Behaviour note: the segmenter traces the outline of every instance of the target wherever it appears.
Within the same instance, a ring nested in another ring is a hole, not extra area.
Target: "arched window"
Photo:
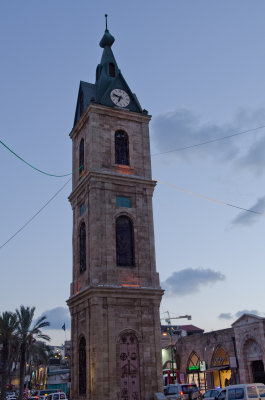
[[[86,269],[86,228],[85,223],[82,223],[80,227],[79,243],[80,245],[80,271],[81,273],[85,271]]]
[[[229,356],[222,346],[218,345],[217,346],[213,354],[211,362],[211,367],[217,367],[229,365]]]
[[[79,343],[79,395],[86,395],[86,341],[84,337],[82,337]]]
[[[114,63],[109,63],[109,74],[111,77],[115,77],[115,67]]]
[[[130,266],[128,267],[134,266],[135,262],[134,261],[134,245],[133,224],[131,220],[126,216],[121,216],[116,219],[116,248],[117,266]]]
[[[84,169],[84,139],[81,139],[79,147],[79,175],[81,175]]]
[[[121,130],[117,130],[115,134],[115,162],[116,164],[125,165],[129,165],[129,148],[128,137],[127,133]]]
[[[198,372],[200,370],[199,365],[200,360],[198,356],[195,352],[192,352],[188,360],[188,363],[187,368],[188,372]]]

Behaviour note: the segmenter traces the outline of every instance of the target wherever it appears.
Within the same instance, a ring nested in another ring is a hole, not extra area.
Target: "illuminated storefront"
[[[203,363],[195,352],[193,352],[190,356],[188,361],[186,374],[187,372],[187,383],[196,383],[196,385],[200,388],[204,390],[206,390],[206,385],[205,372],[203,371],[205,363]]]
[[[207,373],[212,373],[213,381],[213,386],[217,388],[222,388],[230,384],[231,375],[231,371],[229,361],[229,356],[227,352],[220,346],[218,346],[215,350],[215,351],[213,355],[210,369],[207,370]]]

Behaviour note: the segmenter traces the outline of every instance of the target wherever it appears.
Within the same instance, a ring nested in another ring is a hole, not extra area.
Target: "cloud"
[[[231,313],[221,313],[218,317],[218,318],[228,320],[232,319],[233,317]]]
[[[255,212],[258,212],[263,213],[265,209],[265,196],[263,197],[258,199],[254,205],[249,208],[249,209],[254,212],[246,212],[248,211],[240,212],[238,215],[234,220],[231,221],[232,225],[243,225],[248,226],[252,225],[257,222],[262,218],[259,214],[255,214]]]
[[[42,313],[40,317],[45,316],[50,323],[50,326],[45,329],[61,329],[65,322],[66,329],[70,329],[71,323],[70,314],[68,308],[64,307],[57,307],[46,311]]]
[[[243,168],[247,169],[252,172],[258,174],[256,175],[260,175],[264,172],[265,162],[265,138],[264,136],[251,145],[249,149],[246,154],[238,159],[236,163],[237,167],[242,169]]]
[[[216,161],[232,161],[235,167],[241,171],[244,168],[252,172],[259,174],[265,170],[265,129],[254,129],[265,125],[265,109],[249,110],[241,108],[236,112],[233,120],[229,123],[203,123],[200,117],[196,116],[192,111],[184,108],[179,108],[174,111],[159,115],[154,120],[152,126],[152,142],[156,148],[158,153],[165,152],[190,146],[242,132],[251,130],[239,137],[212,142],[206,145],[198,146],[192,149],[170,152],[164,156],[163,161],[167,160],[180,159],[190,161],[194,159],[204,159],[211,156]]]
[[[199,268],[195,269],[189,268],[175,272],[169,277],[166,280],[162,285],[166,290],[166,295],[176,296],[180,296],[187,295],[193,293],[199,292],[201,287],[204,286],[213,284],[219,281],[224,281],[225,277],[222,273],[214,271],[210,269]]]
[[[235,130],[234,126],[229,124],[219,125],[213,123],[209,124],[201,123],[200,118],[190,111],[183,108],[156,117],[152,126],[152,140],[159,152],[167,151],[189,146],[221,137],[233,134]],[[222,141],[214,142],[208,145],[196,147],[196,151],[185,150],[168,153],[167,157],[174,158],[183,158],[188,160],[191,158],[198,157],[200,158],[208,156],[216,157],[222,160],[232,158],[234,158],[238,151],[236,145],[230,140],[228,146],[223,139]]]
[[[250,310],[244,309],[246,310],[239,311],[234,315],[238,318],[242,316],[244,314],[253,314],[259,316],[260,316],[264,313],[260,313],[259,311],[255,310]]]

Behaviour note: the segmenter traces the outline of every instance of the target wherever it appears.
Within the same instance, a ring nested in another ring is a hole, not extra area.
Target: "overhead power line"
[[[53,177],[60,178],[72,175],[75,171],[73,172],[61,175],[51,174],[37,168],[26,161],[16,153],[10,148],[2,141],[0,139],[0,144],[1,144],[16,157],[29,166],[33,169],[43,174]],[[82,171],[83,169],[83,165],[81,165],[78,169],[77,171],[81,169]]]
[[[219,200],[203,195],[199,194],[183,188],[178,187],[174,185],[156,179],[156,181],[162,184],[175,189],[201,198],[223,205],[231,207],[236,208],[243,211],[249,212],[263,216],[265,216],[265,213],[260,212],[249,209],[244,208],[239,206],[227,203],[223,201]]]
[[[243,131],[239,132],[229,135],[214,139],[213,139],[195,144],[179,148],[162,152],[151,154],[152,157],[159,155],[171,153],[189,149],[201,146],[215,142],[227,139],[244,134],[249,133],[265,128],[265,125],[263,125],[261,126]]]
[[[244,211],[253,213],[261,216],[265,216],[265,213],[263,213],[249,209],[244,208],[233,204],[228,203],[200,194],[191,191],[183,188],[178,187],[172,184],[167,183],[163,181],[156,179],[156,181],[162,184],[175,189],[207,200],[210,201],[223,205],[235,208]],[[19,233],[28,225],[32,222],[34,218],[38,215],[45,209],[47,205],[51,203],[54,198],[58,195],[71,180],[71,177],[70,179],[66,181],[62,187],[40,208],[24,225],[20,228],[5,242],[0,246],[0,250],[7,244]]]
[[[25,224],[20,228],[5,242],[0,246],[0,250],[1,249],[13,239],[19,233],[37,217],[52,201],[64,188],[71,180],[73,178],[70,178],[70,179],[66,181],[62,187],[43,205]]]
[[[244,134],[249,133],[265,128],[265,125],[263,125],[258,127],[239,132],[229,135],[218,138],[213,139],[202,142],[187,146],[175,149],[157,153],[151,154],[152,158],[158,155],[168,154],[169,153],[181,151],[201,146],[215,142],[227,139]],[[34,166],[25,160],[9,147],[2,141],[0,139],[0,144],[6,148],[9,151],[16,157],[33,169],[39,172],[48,176],[59,178],[60,178],[72,175],[75,171],[70,173],[59,175],[46,172]],[[84,168],[83,165],[79,167],[77,171]]]

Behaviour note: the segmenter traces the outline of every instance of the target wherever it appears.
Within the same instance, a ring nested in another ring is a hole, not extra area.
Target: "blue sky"
[[[263,0],[183,1],[104,1],[96,2],[67,0],[25,0],[0,3],[0,44],[1,48],[0,99],[1,140],[36,167],[54,174],[71,172],[71,141],[68,135],[72,128],[78,89],[80,79],[94,84],[96,67],[100,60],[102,50],[98,44],[104,32],[104,14],[109,13],[109,29],[116,39],[113,51],[123,75],[143,106],[152,114],[150,132],[152,155],[180,148],[265,125],[265,67],[264,22],[265,4]],[[163,287],[167,289],[161,307],[161,312],[169,311],[172,317],[185,314],[192,314],[192,323],[206,330],[225,328],[243,311],[249,310],[263,316],[264,246],[264,217],[206,200],[158,183],[153,200],[155,229],[157,267]],[[50,332],[54,344],[60,344],[66,338],[60,327],[69,318],[65,310],[71,280],[72,260],[72,212],[67,198],[71,190],[69,185],[18,235],[0,250],[1,278],[0,282],[1,310],[13,310],[21,304],[36,306],[36,316],[46,313],[52,323]],[[264,170],[265,149],[265,128],[196,148],[152,156],[153,178],[230,204],[265,212]],[[41,175],[15,158],[1,146],[0,155],[1,206],[0,211],[0,246],[22,226],[67,180]]]

